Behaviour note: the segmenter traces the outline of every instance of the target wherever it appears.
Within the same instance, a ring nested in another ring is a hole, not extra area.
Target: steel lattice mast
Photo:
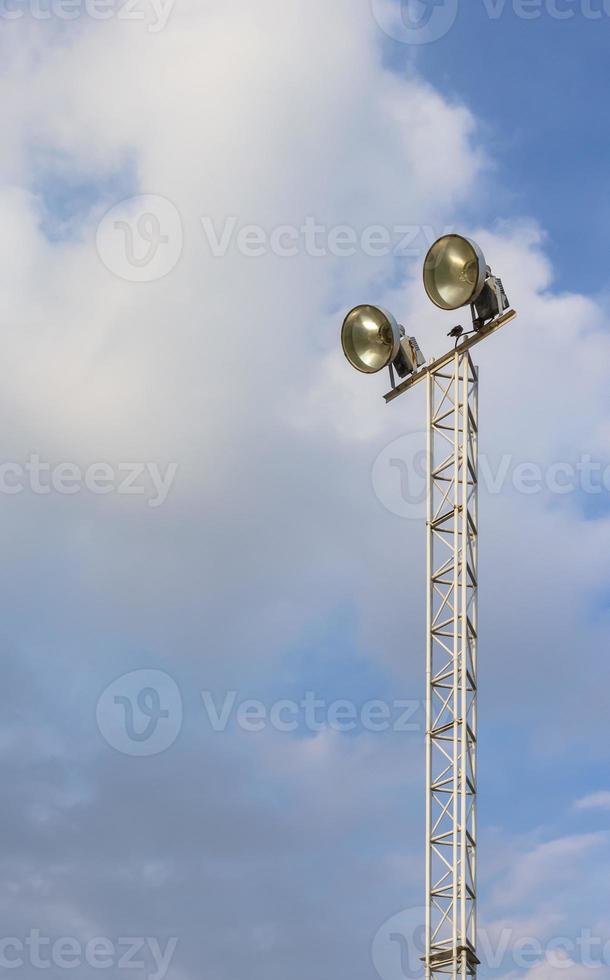
[[[478,373],[468,352],[456,352],[448,363],[427,373],[428,428],[427,599],[426,744],[426,978],[442,973],[465,979],[476,974],[476,829],[477,647],[477,477],[478,455]]]
[[[424,379],[427,386],[427,551],[426,750],[426,877],[425,980],[449,976],[454,980],[475,977],[479,961],[476,954],[476,829],[478,518],[478,369],[474,365],[469,350],[517,316],[511,309],[438,360],[434,360],[385,395],[388,403]]]
[[[427,574],[426,705],[426,833],[425,980],[449,976],[454,980],[467,980],[477,974],[477,854],[476,825],[477,781],[478,418],[478,370],[472,362],[471,349],[515,318],[501,279],[493,274],[476,242],[455,233],[438,238],[424,259],[423,284],[430,301],[445,312],[470,307],[472,327],[467,331],[458,323],[448,333],[456,345],[440,358],[426,361],[416,339],[387,310],[366,303],[353,308],[344,319],[341,334],[342,349],[351,366],[366,375],[388,368],[392,387],[384,397],[389,403],[425,379],[427,390]]]

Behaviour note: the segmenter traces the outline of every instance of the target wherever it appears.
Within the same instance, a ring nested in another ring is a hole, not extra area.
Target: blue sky
[[[604,185],[608,155],[608,135],[603,119],[603,105],[610,78],[608,58],[608,15],[602,3],[535,4],[530,7],[531,19],[518,16],[519,7],[509,2],[497,5],[477,1],[459,4],[459,14],[449,33],[433,43],[418,47],[414,64],[443,91],[468,104],[484,124],[486,143],[492,149],[497,170],[497,193],[503,209],[513,214],[535,214],[548,234],[547,250],[565,287],[593,292],[607,288],[606,254],[608,203]],[[386,39],[387,60],[397,72],[405,69],[405,45]],[[558,20],[552,13],[554,8],[570,16]],[[494,213],[495,201],[486,201],[490,214]],[[502,12],[490,17],[488,10]]]
[[[401,6],[394,0],[247,0],[114,3],[103,20],[83,1],[73,22],[62,18],[58,0],[48,19],[22,3],[22,17],[0,20],[3,145],[0,164],[3,363],[0,481],[4,664],[0,757],[5,795],[0,814],[0,957],[21,959],[13,974],[33,980],[32,934],[42,934],[53,979],[66,975],[58,944],[66,936],[83,979],[100,973],[87,944],[102,937],[107,976],[122,977],[121,937],[142,937],[142,978],[237,980],[406,980],[417,973],[423,882],[424,529],[421,511],[399,482],[397,457],[416,491],[424,421],[423,393],[385,407],[385,378],[356,377],[341,357],[338,332],[344,311],[359,302],[382,302],[416,333],[426,356],[441,352],[454,319],[429,306],[421,285],[421,261],[432,239],[452,227],[477,238],[520,314],[517,322],[481,349],[481,451],[489,476],[481,490],[480,880],[482,936],[503,955],[485,955],[480,975],[506,980],[610,977],[609,861],[608,616],[610,452],[610,323],[606,311],[607,122],[609,11],[591,20],[585,3],[556,2],[575,16],[558,20],[546,0],[532,21],[487,0],[461,0],[444,35],[425,45],[395,40]],[[599,940],[595,972],[576,944],[588,931]],[[363,236],[374,226],[393,244],[373,255]],[[596,464],[594,493],[576,469],[589,457]],[[539,949],[526,964],[518,945],[530,936]],[[404,257],[391,250],[406,228],[412,243]],[[522,468],[534,466],[538,488],[524,490]],[[567,494],[557,488],[556,467],[572,475]],[[341,255],[337,232],[357,243]],[[314,250],[306,237],[312,222],[320,227]]]

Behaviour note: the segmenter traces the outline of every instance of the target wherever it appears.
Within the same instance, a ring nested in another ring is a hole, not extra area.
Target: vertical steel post
[[[433,365],[427,378],[428,426],[427,600],[426,853],[426,924],[425,966],[427,980],[442,974],[461,980],[476,975],[476,810],[477,583],[478,374],[468,351],[458,351],[435,370]]]

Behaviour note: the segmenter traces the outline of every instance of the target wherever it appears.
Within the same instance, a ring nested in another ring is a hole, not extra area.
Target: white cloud
[[[543,842],[519,854],[513,853],[511,862],[506,874],[496,888],[496,901],[499,906],[512,906],[527,899],[531,899],[542,889],[547,890],[551,887],[557,888],[565,882],[573,879],[583,860],[604,850],[608,840],[607,835],[603,833],[592,833],[566,836]]]
[[[610,792],[606,791],[599,791],[601,792],[592,793],[578,800],[575,805],[577,809],[585,810],[594,809],[601,809],[606,810],[610,809]]]
[[[606,980],[610,974],[610,970],[602,966],[595,968],[577,963],[568,956],[556,951],[544,957],[541,961],[525,972],[513,971],[505,975],[502,980],[540,980],[556,980],[561,976],[568,980],[589,980],[593,976],[601,980]]]

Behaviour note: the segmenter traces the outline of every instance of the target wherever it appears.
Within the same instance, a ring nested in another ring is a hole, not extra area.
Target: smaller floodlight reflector
[[[383,309],[370,305],[360,305],[353,309],[344,320],[341,333],[341,340],[344,353],[347,359],[356,370],[368,374],[376,373],[388,366],[395,360],[400,350],[401,334],[399,325],[393,316]]]
[[[423,275],[425,289],[429,298],[435,305],[444,310],[453,310],[474,303],[483,289],[488,272],[484,256],[479,247],[471,240],[456,234],[450,234],[442,237],[433,244],[425,258]]]

